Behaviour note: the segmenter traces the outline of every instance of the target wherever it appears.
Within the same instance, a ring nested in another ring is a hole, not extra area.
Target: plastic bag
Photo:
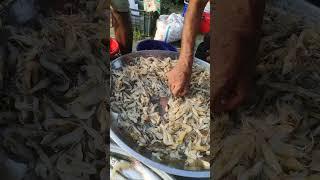
[[[180,40],[182,35],[183,25],[184,18],[179,14],[176,14],[174,13],[170,15],[161,15],[157,21],[157,28],[154,40],[160,40],[166,42],[173,42],[178,41]]]
[[[204,10],[205,13],[210,13],[211,9],[210,8],[210,1],[209,1],[206,6]]]

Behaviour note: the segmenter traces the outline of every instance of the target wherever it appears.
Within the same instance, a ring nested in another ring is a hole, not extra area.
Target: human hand
[[[214,112],[217,113],[231,111],[244,103],[252,92],[253,82],[253,73],[249,71],[245,68],[235,66],[230,68],[231,69],[224,74],[224,79],[217,77],[214,84],[213,98],[213,102]]]
[[[188,65],[183,63],[179,60],[179,61],[175,67],[170,71],[167,74],[168,81],[170,90],[174,96],[183,96],[187,94],[189,88],[192,70],[192,65]]]

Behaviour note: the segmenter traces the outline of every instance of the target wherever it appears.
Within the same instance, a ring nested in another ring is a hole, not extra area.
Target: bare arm
[[[184,64],[190,68],[192,67],[193,58],[195,42],[196,36],[199,30],[199,28],[203,11],[208,1],[209,0],[190,0],[187,13],[186,13],[184,26],[182,36],[182,42],[180,56],[179,61],[183,64]]]
[[[199,28],[203,11],[206,5],[209,0],[190,0],[187,12],[185,17],[185,21],[182,34],[182,42],[179,60],[177,65],[167,74],[168,78],[169,86],[174,96],[184,96],[187,92],[190,81],[191,74],[193,61],[194,49],[195,41]]]
[[[213,105],[215,112],[230,111],[246,101],[253,89],[253,83],[256,55],[259,43],[260,29],[263,17],[265,4],[265,0],[215,0],[214,21],[213,29],[212,31],[213,35],[211,40],[212,46],[213,65],[214,69],[212,78],[214,82],[213,94],[212,99],[214,103]]]

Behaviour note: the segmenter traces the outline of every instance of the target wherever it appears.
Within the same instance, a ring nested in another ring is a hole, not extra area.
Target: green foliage
[[[183,8],[183,0],[161,0],[161,14],[166,14],[177,13],[182,12]]]
[[[137,29],[137,28],[135,28],[133,34],[133,39],[137,41],[140,40],[144,39],[143,38],[143,36],[141,32],[139,32],[141,31]]]

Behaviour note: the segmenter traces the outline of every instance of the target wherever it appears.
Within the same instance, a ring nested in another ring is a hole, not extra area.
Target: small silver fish
[[[131,162],[130,162],[126,160],[119,159],[115,157],[111,156],[110,159],[110,164],[112,168],[110,170],[110,179],[113,180],[131,179],[142,180],[161,180],[161,178],[141,163],[135,160]]]
[[[134,168],[139,172],[140,172],[143,177],[144,180],[160,180],[162,179],[158,177],[160,176],[158,176],[152,171],[141,163],[137,161],[134,161],[133,164]]]

